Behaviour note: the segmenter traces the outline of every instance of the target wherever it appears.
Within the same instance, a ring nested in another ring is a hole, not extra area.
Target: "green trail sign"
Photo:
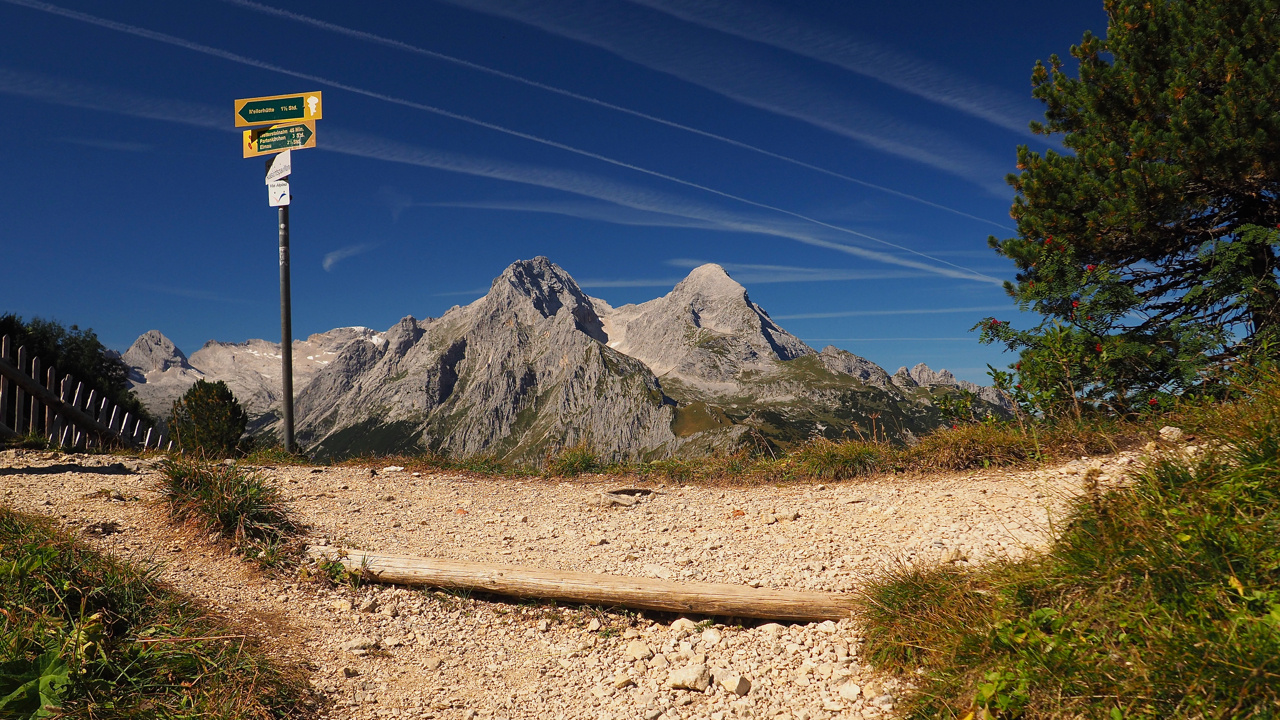
[[[317,120],[322,118],[322,94],[318,92],[242,99],[235,100],[235,126],[240,127],[277,123],[290,120]]]
[[[274,125],[268,128],[262,128],[243,131],[243,150],[245,158],[253,157],[295,149],[311,148],[316,146],[315,127],[313,122],[306,121]]]

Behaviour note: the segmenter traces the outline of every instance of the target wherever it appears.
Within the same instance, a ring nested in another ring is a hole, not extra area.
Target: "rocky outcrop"
[[[883,368],[866,359],[844,350],[828,345],[818,354],[823,366],[832,372],[852,376],[869,385],[886,390],[890,387],[891,379]]]
[[[144,376],[157,372],[162,373],[171,369],[193,370],[186,357],[172,342],[158,330],[152,330],[141,335],[123,355],[121,359],[139,375]]]
[[[905,367],[900,367],[892,378],[893,382],[903,388],[923,387],[928,388],[955,388],[972,393],[982,401],[1006,411],[1012,411],[1012,403],[1006,395],[994,387],[978,385],[969,381],[959,380],[947,370],[934,371],[924,363],[919,363],[909,370]]]

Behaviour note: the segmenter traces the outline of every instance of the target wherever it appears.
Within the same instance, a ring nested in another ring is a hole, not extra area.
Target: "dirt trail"
[[[377,587],[324,589],[312,584],[265,577],[248,564],[168,525],[154,489],[160,475],[149,460],[8,450],[0,455],[0,501],[16,509],[50,515],[97,547],[119,555],[160,560],[163,579],[271,639],[280,654],[311,667],[313,684],[335,701],[330,718],[612,718],[623,719],[764,717],[797,719],[878,717],[892,708],[903,687],[870,671],[860,658],[860,632],[852,620],[802,625],[689,622],[634,613],[477,599],[455,594]],[[971,563],[1020,554],[1043,543],[1054,519],[1060,519],[1090,466],[1101,467],[1104,483],[1114,482],[1137,461],[1132,453],[1025,472],[991,471],[929,476],[886,476],[846,483],[802,483],[731,488],[648,483],[593,477],[565,482],[346,468],[259,468],[280,487],[316,541],[405,554],[616,574],[855,593],[869,577],[893,563]],[[602,492],[628,486],[651,491],[631,508],[602,502]],[[671,688],[684,674],[696,688],[707,679],[698,666],[711,669],[712,682],[704,691]]]

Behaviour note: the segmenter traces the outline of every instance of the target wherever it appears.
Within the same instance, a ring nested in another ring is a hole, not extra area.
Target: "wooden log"
[[[348,571],[359,573],[366,579],[395,584],[476,590],[514,597],[547,599],[568,602],[682,613],[807,622],[848,618],[853,608],[853,601],[850,595],[761,588],[700,582],[680,582],[569,571],[535,569],[509,565],[435,559],[317,546],[308,548],[309,556],[341,562]]]

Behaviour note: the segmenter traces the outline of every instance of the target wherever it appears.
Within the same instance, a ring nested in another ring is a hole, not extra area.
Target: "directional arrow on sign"
[[[243,131],[243,149],[245,158],[280,152],[287,150],[311,148],[316,146],[314,122],[306,121],[280,124],[265,128]]]
[[[320,92],[262,97],[235,100],[235,125],[239,127],[276,123],[289,120],[315,120],[322,119],[322,96]]]

